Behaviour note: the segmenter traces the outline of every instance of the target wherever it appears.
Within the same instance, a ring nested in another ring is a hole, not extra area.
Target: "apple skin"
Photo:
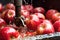
[[[40,7],[36,7],[35,9],[34,7],[34,13],[43,13],[43,15],[45,11],[44,8]]]
[[[25,22],[27,26],[28,29],[31,30],[35,31],[37,28],[37,27],[41,22],[38,17],[37,15],[33,14],[32,15],[31,14],[29,18],[26,18]]]
[[[33,13],[37,15],[39,19],[43,19],[44,21],[45,17],[42,13]]]
[[[54,23],[50,18],[49,20],[53,25]]]
[[[21,5],[21,10],[26,10],[26,9],[25,5]]]
[[[59,20],[57,21],[53,24],[53,25],[55,29],[56,32],[60,32],[60,20]]]
[[[1,31],[0,31],[0,40],[11,40],[15,38],[18,38],[19,35],[19,32],[17,31],[14,28],[11,28],[11,27],[4,27],[3,29],[1,29]],[[15,40],[17,40],[15,39]]]
[[[45,34],[54,33],[54,28],[51,22],[47,20],[44,20],[39,26],[38,24],[37,33],[38,34]]]
[[[27,10],[31,13],[33,13],[33,6],[31,5],[25,5],[26,10]]]
[[[15,8],[14,4],[10,3],[6,4],[6,7],[4,8],[9,9],[15,10]]]
[[[4,27],[5,26],[7,26],[7,24],[1,17],[0,20],[0,29]]]
[[[26,18],[30,16],[30,12],[26,10],[21,10],[21,13],[20,11],[21,16],[22,16]]]
[[[1,2],[0,4],[0,12],[4,11],[3,10],[3,6]]]
[[[46,16],[47,19],[52,19],[52,15],[58,12],[57,10],[51,9],[47,11]]]
[[[5,10],[2,14],[2,18],[7,22],[11,21],[12,23],[14,20],[15,15],[16,15],[14,10],[8,9],[10,10]]]
[[[35,32],[31,32],[27,31],[26,33],[21,33],[19,34],[23,37],[22,38],[30,36],[36,36],[37,33]]]
[[[5,12],[6,14],[8,10],[6,10],[2,12],[1,17],[2,18],[4,18],[5,14]]]
[[[52,21],[54,22],[58,20],[60,20],[60,13],[58,13],[60,12],[56,13],[53,15],[52,16]]]
[[[35,36],[37,34],[34,30],[34,32],[31,32],[27,31],[26,34],[26,36]]]

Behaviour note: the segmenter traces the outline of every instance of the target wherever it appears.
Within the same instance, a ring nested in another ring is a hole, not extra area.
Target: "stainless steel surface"
[[[58,40],[56,39],[60,40],[60,32],[55,32],[57,33],[46,34],[42,35],[38,35],[29,37],[29,36],[22,39],[25,40],[48,40],[46,39],[53,40]]]

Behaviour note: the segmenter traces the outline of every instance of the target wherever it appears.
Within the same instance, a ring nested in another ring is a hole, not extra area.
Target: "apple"
[[[26,34],[26,36],[34,36],[38,33],[34,32],[31,32],[27,31]]]
[[[53,15],[52,16],[52,21],[54,22],[58,20],[60,20],[60,13],[58,13],[60,12],[56,13]]]
[[[26,9],[27,10],[31,13],[33,13],[33,6],[31,5],[25,5]]]
[[[6,9],[10,9],[15,10],[15,7],[13,3],[9,3],[7,4],[6,5]]]
[[[26,10],[26,7],[23,5],[21,5],[21,10]]]
[[[20,33],[21,37],[23,38],[27,36],[27,34],[25,33]]]
[[[28,29],[31,30],[35,31],[37,28],[37,27],[41,22],[38,17],[37,15],[33,14],[31,15],[30,16],[30,17],[25,19],[25,23],[26,23]]]
[[[53,25],[55,29],[56,32],[60,32],[60,20],[59,20],[57,21],[53,24]]]
[[[21,10],[20,14],[22,14],[20,15],[25,17],[25,18],[30,16],[30,12],[26,10]]]
[[[0,20],[0,29],[4,27],[5,26],[7,26],[7,24],[1,17]]]
[[[45,17],[42,13],[33,13],[37,15],[39,19],[43,19],[44,21]]]
[[[44,13],[45,12],[44,8],[40,7],[36,7],[34,10],[34,13]]]
[[[2,18],[6,21],[9,22],[9,21],[13,22],[14,20],[15,15],[15,11],[10,9],[9,10],[5,10],[2,14]]]
[[[44,19],[45,21],[45,16],[41,13],[35,13],[38,17],[41,23],[42,22],[43,22]]]
[[[4,11],[3,10],[3,6],[1,2],[0,4],[0,12]]]
[[[49,20],[44,20],[39,26],[38,24],[37,30],[37,34],[45,34],[54,33],[54,28],[52,24]]]
[[[34,32],[30,32],[28,31],[25,33],[21,33],[19,34],[23,37],[22,38],[30,36],[34,36],[38,33]]]
[[[8,10],[6,10],[2,12],[1,17],[2,18],[4,18],[5,14],[5,12],[6,14]]]
[[[53,25],[54,23],[50,18],[49,20]]]
[[[13,28],[8,26],[9,27],[3,27],[5,28],[1,29],[0,34],[0,40],[19,40],[17,39],[21,36],[19,36],[19,32],[17,31]]]
[[[52,15],[58,12],[57,10],[51,9],[47,11],[46,16],[47,19],[52,19]]]

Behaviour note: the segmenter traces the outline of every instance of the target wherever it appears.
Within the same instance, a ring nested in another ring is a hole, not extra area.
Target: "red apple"
[[[60,32],[60,20],[59,20],[57,21],[53,24],[53,25],[55,29],[56,32]]]
[[[54,23],[50,18],[49,20],[53,25]]]
[[[27,28],[31,30],[36,30],[38,25],[41,23],[41,22],[38,17],[39,16],[32,14],[34,15],[32,15],[28,18],[26,18],[25,23],[26,21]]]
[[[27,34],[25,33],[20,33],[21,37],[23,38],[27,36]]]
[[[10,3],[9,2],[6,6],[6,9],[10,9],[15,10],[15,8],[14,4]]]
[[[2,14],[2,18],[6,21],[11,21],[11,23],[14,19],[15,15],[15,11],[10,9],[9,10],[5,10]]]
[[[32,13],[33,11],[33,6],[31,5],[25,5],[26,9],[27,10]]]
[[[0,2],[0,12],[4,11],[3,10],[3,6]]]
[[[25,18],[30,16],[30,12],[26,10],[21,10],[20,14],[25,17]]]
[[[36,7],[34,10],[34,13],[44,13],[45,12],[44,8],[40,7]]]
[[[7,26],[6,22],[1,18],[0,19],[0,29],[5,26]]]
[[[5,12],[6,14],[8,10],[6,10],[2,12],[1,17],[2,18],[4,18],[5,14]]]
[[[31,32],[27,31],[26,34],[26,36],[34,36],[38,33],[34,32]]]
[[[58,20],[60,20],[60,13],[58,13],[60,12],[56,13],[53,15],[52,16],[52,21],[54,22]]]
[[[23,5],[21,5],[21,10],[26,10],[26,7]]]
[[[5,28],[1,29],[0,34],[0,40],[18,40],[19,36],[19,32],[14,29],[15,28],[7,27],[3,27]]]
[[[44,21],[45,17],[42,13],[33,13],[37,15],[39,19],[43,19]]]
[[[53,14],[57,13],[59,11],[52,9],[51,9],[47,11],[46,16],[47,19],[51,19]]]
[[[51,22],[47,20],[44,20],[39,26],[38,24],[37,33],[38,34],[45,34],[54,33],[54,28]]]
[[[30,36],[34,36],[38,33],[34,32],[30,32],[28,31],[25,33],[21,33],[19,34],[23,37],[22,38]]]

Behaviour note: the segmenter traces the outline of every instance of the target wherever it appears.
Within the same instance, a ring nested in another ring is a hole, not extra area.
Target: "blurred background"
[[[24,0],[26,1],[22,0],[24,5],[25,3],[26,5],[25,1],[29,4],[31,4],[35,7],[41,6],[45,8],[46,10],[51,9],[55,9],[59,11],[60,11],[60,0]],[[0,3],[6,4],[11,2],[12,4],[14,0],[0,0]]]

